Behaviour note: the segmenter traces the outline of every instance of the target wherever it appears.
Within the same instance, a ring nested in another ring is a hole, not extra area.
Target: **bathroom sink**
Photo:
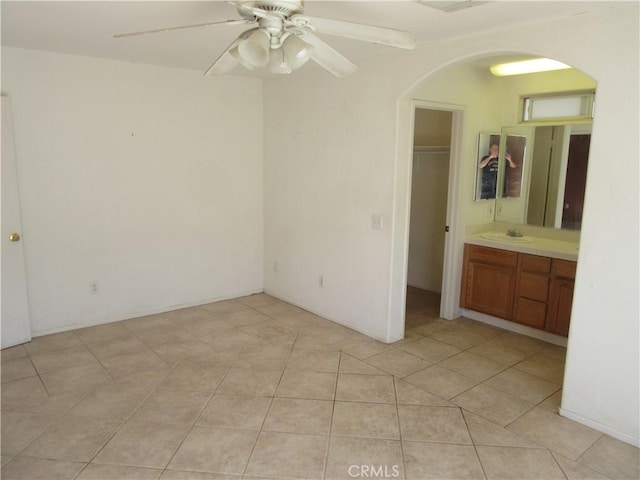
[[[535,241],[535,239],[527,236],[515,237],[510,236],[504,233],[498,232],[488,232],[486,233],[482,233],[481,236],[486,239],[491,240],[504,242],[517,243],[531,243]]]

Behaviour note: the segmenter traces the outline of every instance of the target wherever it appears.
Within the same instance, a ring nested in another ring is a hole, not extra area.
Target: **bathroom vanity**
[[[577,259],[577,245],[569,242],[526,237],[503,240],[497,233],[490,233],[470,235],[465,243],[461,293],[461,306],[465,308],[566,337],[568,335]]]
[[[471,318],[548,341],[566,344],[569,328],[584,202],[585,183],[591,135],[591,114],[581,118],[574,118],[571,123],[535,123],[523,118],[521,124],[489,133],[479,133],[477,156],[474,163],[476,177],[474,196],[475,201],[473,219],[480,220],[484,208],[484,218],[493,218],[493,223],[466,226],[466,233],[460,299],[460,305]]]

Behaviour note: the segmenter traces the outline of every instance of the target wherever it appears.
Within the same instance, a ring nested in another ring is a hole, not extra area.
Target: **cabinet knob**
[[[13,242],[15,242],[19,241],[21,237],[20,236],[18,233],[11,233],[9,236],[9,240]]]

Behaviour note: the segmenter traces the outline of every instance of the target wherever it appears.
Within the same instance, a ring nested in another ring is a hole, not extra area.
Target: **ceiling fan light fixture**
[[[225,2],[235,5],[240,19],[210,22],[141,31],[114,35],[115,38],[127,37],[218,25],[252,25],[249,29],[241,33],[217,58],[204,75],[219,75],[231,73],[238,64],[249,70],[265,67],[272,72],[286,74],[301,67],[310,59],[335,76],[342,77],[357,71],[357,66],[314,34],[318,33],[330,35],[397,48],[412,49],[416,46],[416,39],[410,32],[351,22],[322,18],[304,16],[304,0],[237,0]],[[481,3],[477,0],[455,0],[459,1]]]
[[[291,34],[284,40],[282,48],[285,61],[289,64],[292,70],[296,70],[305,64],[310,59],[311,55],[312,46],[302,40],[296,34]]]
[[[571,68],[570,66],[558,61],[546,58],[539,58],[535,59],[494,65],[490,66],[491,73],[495,76],[507,76],[558,70]]]
[[[267,68],[271,73],[278,74],[288,74],[292,73],[293,69],[290,64],[287,60],[286,55],[283,48],[281,47],[271,51],[271,52]]]
[[[245,68],[249,70],[253,70],[255,68],[244,60],[244,59],[240,54],[237,46],[236,46],[229,50],[229,54],[230,54],[235,58],[237,62]]]
[[[237,47],[238,54],[244,62],[252,67],[262,67],[267,65],[269,61],[270,39],[269,33],[262,29],[258,28],[248,35],[248,37],[240,42]]]

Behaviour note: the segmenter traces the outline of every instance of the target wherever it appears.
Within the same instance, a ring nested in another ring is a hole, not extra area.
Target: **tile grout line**
[[[560,465],[556,457],[553,453],[555,453],[551,450],[548,450],[547,448],[547,450],[550,454],[555,464],[559,469],[565,477],[565,479],[570,480],[571,480],[567,473],[566,473],[564,468]]]
[[[167,372],[149,392],[139,403],[136,407],[131,413],[121,424],[113,433],[107,440],[96,452],[93,456],[81,470],[78,474],[79,475],[83,472],[104,449],[110,442],[122,429],[126,427],[135,414],[148,399],[157,389],[160,384],[171,372]],[[137,466],[140,468],[153,468],[151,467],[145,467]],[[97,385],[91,392],[99,387]],[[123,378],[128,378],[126,377],[120,377]],[[164,471],[163,469],[160,470]]]
[[[518,364],[525,360],[530,358],[538,353],[545,348],[543,346],[539,346],[541,347],[527,355],[517,362],[515,364],[507,366],[503,369],[491,376],[471,387],[465,390],[460,392],[447,400],[457,405],[457,403],[453,399],[479,386],[480,385],[484,384],[491,379],[508,370],[515,367]],[[517,420],[530,411],[538,406],[549,397],[545,397],[545,399],[535,404],[526,400],[516,396],[510,393],[494,387],[490,385],[486,385],[495,389],[500,392],[509,395],[513,396],[517,398],[533,405],[532,407],[528,409],[516,418],[503,427],[504,428]],[[439,363],[445,361],[445,360],[461,353],[467,352],[474,353],[469,351],[478,346],[488,342],[496,338],[500,337],[509,333],[510,332],[502,332],[500,334],[487,339],[483,342],[476,345],[471,346],[455,354],[445,358],[434,364],[439,366]],[[448,368],[441,366],[441,368],[444,368],[449,371],[456,373],[472,380],[476,382],[476,379],[471,379],[471,378],[459,373],[448,369]],[[554,395],[559,390],[557,390],[549,396]],[[430,335],[422,338],[431,338],[431,335]],[[491,360],[492,359],[479,355],[486,359]],[[492,423],[494,423],[493,421],[486,419]],[[416,385],[413,386],[420,388]],[[431,392],[426,391],[430,394]],[[446,343],[445,341],[441,343]],[[424,369],[429,368],[429,366]],[[454,328],[455,326],[450,327]]]
[[[81,397],[69,407],[61,412],[39,412],[28,410],[14,410],[17,412],[39,414],[48,413],[53,416],[55,416],[55,420],[39,434],[29,442],[16,454],[12,456],[12,459],[20,456],[30,446],[62,420],[76,406],[96,388],[97,386],[79,395]],[[55,395],[51,395],[43,381],[31,358],[31,356],[25,348],[25,351],[47,395],[47,398],[51,398]],[[75,392],[68,392],[69,395]],[[65,349],[53,350],[58,351]]]
[[[282,379],[286,370],[286,366],[291,357],[298,334],[296,334],[294,341],[290,347],[288,356],[281,373],[278,381],[270,398],[269,408],[268,408],[264,418],[263,419],[260,428],[257,432],[256,438],[252,446],[241,474],[240,473],[241,478],[245,476],[255,450],[261,435],[263,432],[264,425],[273,405],[273,402],[277,391],[282,381]]]
[[[337,394],[339,376],[340,374],[340,369],[342,362],[342,358],[343,354],[342,350],[337,350],[340,352],[336,372],[336,376],[335,385],[332,402],[331,415],[329,423],[329,431],[327,439],[327,443],[324,461],[323,464],[322,479],[327,480],[327,476],[329,464],[329,457],[332,443],[331,438],[332,440],[333,423],[335,411],[335,406]]]
[[[478,446],[471,433],[466,416],[464,415],[464,411],[462,407],[458,407],[468,433],[471,440],[471,444],[474,450],[477,459],[485,479],[488,479],[487,474],[485,468],[481,459],[477,448]]]
[[[85,470],[88,465],[92,463],[95,458],[99,455],[114,437],[128,425],[137,412],[142,406],[158,389],[163,381],[182,363],[187,359],[183,359],[171,367],[158,381],[155,386],[151,388],[147,395],[141,400],[137,406],[102,446],[94,455],[78,474]],[[159,469],[163,473],[177,451],[191,431],[197,420],[200,416],[202,411],[209,401],[211,397],[207,401],[194,421],[194,424],[189,428],[171,457],[165,466]],[[128,335],[139,340],[148,349],[154,353],[164,363],[168,363],[158,355],[140,339],[134,331],[128,329],[124,326],[128,331]],[[102,365],[100,361],[90,349],[88,345],[85,344],[96,360]],[[135,375],[120,377],[120,379],[124,379]],[[109,375],[111,376],[110,372],[103,366]],[[140,468],[151,468],[149,467],[137,466]],[[84,344],[85,342],[79,337],[80,341]],[[111,383],[118,380],[114,378]],[[99,387],[96,386],[92,391]],[[108,341],[102,343],[108,343]]]
[[[37,368],[31,357],[31,356],[27,351],[27,355],[32,366],[37,376],[47,395],[47,397],[51,398],[52,396],[44,381],[41,376],[41,374]],[[26,352],[26,347],[25,350]],[[19,380],[21,379],[16,379]]]
[[[407,463],[405,458],[404,449],[403,433],[400,418],[398,399],[397,384],[396,378],[394,375],[393,380],[394,389],[396,412],[398,421],[399,441],[400,451],[403,470],[403,476],[406,480],[407,474]]]
[[[92,349],[91,351],[90,345],[86,343],[85,342],[82,338],[83,337],[78,336],[79,339],[86,349],[91,355],[98,363],[111,379],[112,383],[116,378],[113,375],[101,361],[97,357],[93,351]],[[108,343],[108,341],[107,341],[103,343]]]
[[[161,475],[166,471],[171,462],[174,458],[186,439],[196,426],[197,422],[204,411],[209,405],[214,396],[217,394],[220,387],[235,364],[240,354],[245,346],[239,349],[230,365],[229,365],[225,374],[202,407],[192,424],[164,467],[163,467]],[[251,454],[252,453],[259,436],[259,431],[252,448]],[[250,455],[247,460],[247,464],[242,471],[246,470],[250,457]],[[239,328],[232,326],[234,330]],[[218,429],[223,427],[214,427]],[[248,311],[251,308],[247,308]]]
[[[193,430],[202,413],[206,408],[231,369],[233,364],[228,367],[225,374],[202,407],[183,437],[176,447],[166,463],[161,469],[161,473],[160,476],[162,476],[181,447],[186,439]],[[162,381],[161,381],[150,394],[146,397],[145,402],[153,392],[154,393],[157,391]],[[176,369],[181,362],[178,362],[172,371]],[[142,404],[138,405],[139,410]],[[135,412],[129,417],[132,418]],[[163,380],[167,378],[168,373]]]

